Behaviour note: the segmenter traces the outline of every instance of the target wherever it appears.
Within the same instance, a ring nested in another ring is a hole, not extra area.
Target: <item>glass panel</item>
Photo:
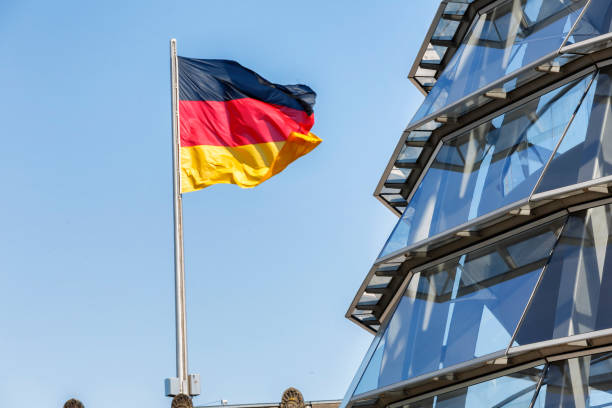
[[[448,64],[412,120],[412,124],[487,85],[557,50],[561,45],[576,20],[586,1],[561,0],[555,1],[533,0],[508,0],[482,15],[476,17],[458,50]]]
[[[432,39],[439,40],[445,40],[449,41],[452,40],[458,27],[460,22],[455,20],[450,20],[441,18],[433,34]]]
[[[466,11],[469,5],[469,4],[465,3],[449,2],[445,8],[443,14],[452,15],[461,15],[465,14]]]
[[[392,278],[387,276],[378,276],[374,275],[370,280],[369,286],[386,286],[390,282]]]
[[[353,316],[362,322],[367,323],[367,321],[371,321],[376,320],[376,317],[372,314],[368,312],[361,313],[361,311],[353,313]]]
[[[396,163],[415,163],[419,156],[422,151],[422,147],[403,146],[396,160]]]
[[[598,74],[566,134],[544,176],[536,192],[542,192],[599,178],[605,176],[612,175],[612,143],[608,143],[612,135],[612,67],[607,67]]]
[[[586,90],[592,76],[590,75],[528,102],[516,109],[505,113],[443,144],[385,245],[379,256],[386,255],[517,201],[529,197],[532,190],[569,120]]]
[[[411,171],[410,169],[402,168],[397,168],[393,167],[387,179],[388,184],[389,183],[401,183],[405,182]]]
[[[446,116],[457,118],[491,101],[491,99],[484,94],[476,94],[451,107],[444,112]],[[505,92],[510,92],[535,79],[545,74],[546,73],[533,69],[529,69],[510,76],[505,82],[499,84],[496,88],[502,88]],[[562,55],[557,57],[548,63],[547,64],[559,66],[560,67],[579,57],[579,55]]]
[[[385,340],[383,336],[369,362],[367,367],[358,384],[355,390],[354,395],[362,394],[362,393],[370,391],[377,388],[377,384],[382,360],[383,352],[385,345]]]
[[[418,67],[415,75],[417,77],[430,77],[435,76],[435,75],[437,72],[437,70],[432,69],[428,69],[420,67]]]
[[[497,378],[464,388],[442,394],[419,401],[409,403],[402,406],[402,408],[486,408],[490,407],[501,408],[527,408],[532,400],[545,366],[541,365],[506,376]]]
[[[398,194],[401,192],[401,188],[393,188],[385,187],[383,186],[380,192],[380,194]]]
[[[612,406],[612,353],[603,353],[555,362],[550,365],[533,408],[600,408]]]
[[[418,131],[414,130],[416,131],[411,131],[407,137],[406,141],[409,142],[426,142],[429,138],[431,135],[431,131]]]
[[[575,29],[572,34],[568,39],[567,45],[573,44],[582,41],[608,33],[612,30],[612,2],[609,0],[592,0],[584,15],[577,24]]]
[[[398,194],[384,194],[380,196],[386,200],[386,201],[390,203],[405,202],[405,198],[402,195]]]
[[[422,62],[430,63],[439,64],[443,58],[447,50],[447,47],[436,45],[429,44],[422,58]]]
[[[361,297],[358,303],[361,304],[376,304],[378,301],[382,296],[381,294],[364,293]]]
[[[612,206],[607,205],[589,209],[571,216],[555,249],[538,290],[526,315],[525,321],[518,332],[515,346],[579,334],[612,327],[612,295],[612,253],[607,254],[607,249],[612,246]]]
[[[507,347],[530,294],[549,255],[556,236],[565,219],[559,219],[549,224],[528,230],[509,238],[426,269],[413,276],[384,333],[385,343],[376,387],[378,388],[450,366],[501,350]],[[528,251],[520,250],[522,241],[530,246]]]
[[[415,77],[415,79],[421,86],[426,87],[431,87],[436,84],[436,79],[433,77]]]

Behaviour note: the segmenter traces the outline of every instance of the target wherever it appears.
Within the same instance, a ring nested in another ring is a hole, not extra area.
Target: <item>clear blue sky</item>
[[[5,0],[0,3],[0,121],[1,125],[0,177],[3,193],[0,202],[0,407],[58,407],[72,395],[84,400],[86,407],[168,407],[170,400],[163,396],[163,378],[175,375],[171,192],[169,38],[177,38],[180,56],[235,59],[275,83],[306,83],[318,92],[315,131],[325,142],[280,174],[251,191],[223,184],[184,196],[184,205],[190,371],[201,374],[204,390],[196,404],[226,399],[231,403],[278,401],[287,386],[299,387],[307,400],[341,398],[373,337],[344,318],[343,314],[397,219],[371,195],[401,132],[423,99],[406,77],[439,2],[435,1],[210,1],[55,1]]]

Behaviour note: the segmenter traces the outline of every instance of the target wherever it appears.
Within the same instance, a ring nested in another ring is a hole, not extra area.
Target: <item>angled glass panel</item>
[[[463,388],[431,397],[426,399],[405,404],[402,408],[518,408],[528,408],[532,400],[545,367],[544,365],[538,366]]]
[[[447,47],[436,45],[429,44],[422,58],[422,62],[428,63],[439,64],[442,60],[447,50]]]
[[[379,256],[384,256],[417,242],[528,197],[550,157],[573,113],[576,109],[590,82],[592,74],[584,78],[576,80],[482,124],[457,137],[443,143],[432,164],[428,169]]]
[[[607,205],[593,208],[570,216],[545,272],[542,281],[528,310],[523,324],[517,334],[515,346],[580,334],[612,327],[612,267],[612,247],[612,206]]]
[[[410,169],[404,168],[399,168],[393,167],[390,172],[388,177],[386,181],[388,183],[395,184],[399,184],[404,183],[409,176],[411,171]]]
[[[612,406],[612,353],[601,353],[588,356],[553,362],[549,366],[537,398],[533,408],[600,408]]]
[[[382,361],[383,352],[385,347],[385,339],[384,337],[379,340],[379,343],[366,368],[355,390],[354,395],[357,395],[376,389],[378,384],[378,378],[380,373],[380,369]]]
[[[410,132],[406,139],[407,144],[408,143],[413,142],[427,142],[432,132],[430,131],[415,131],[417,130]]]
[[[378,372],[376,384],[368,377],[369,389],[364,386],[359,390],[364,392],[448,367],[505,349],[508,345],[525,306],[565,219],[561,218],[545,225],[530,229],[514,236],[431,267],[414,274],[386,328],[381,360],[369,372]]]
[[[587,1],[559,0],[552,1],[542,0],[508,0],[485,13],[476,17],[457,51],[440,76],[436,83],[415,115],[411,123],[415,123],[425,117],[453,103],[483,87],[555,51],[560,47]]]
[[[462,15],[466,12],[469,5],[468,3],[456,2],[452,2],[451,0],[446,6],[444,10],[443,14],[448,15]]]
[[[600,71],[588,92],[567,133],[564,137],[536,192],[542,192],[611,175],[612,173],[612,67],[607,67]]]
[[[448,41],[452,40],[458,27],[460,22],[456,20],[452,20],[441,18],[432,36],[432,39],[439,40],[444,40]]]
[[[422,151],[422,147],[403,146],[396,160],[396,164],[411,163],[416,162],[419,156]]]
[[[569,37],[566,45],[570,45],[576,43],[602,35],[609,33],[612,29],[612,2],[609,0],[592,0],[588,8],[585,12],[583,16],[578,22],[574,30]]]

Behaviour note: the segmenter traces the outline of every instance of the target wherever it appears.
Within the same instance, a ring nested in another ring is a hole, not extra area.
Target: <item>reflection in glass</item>
[[[529,196],[543,169],[588,86],[592,76],[574,81],[484,123],[451,140],[444,142],[414,194],[379,256],[384,256],[409,245],[447,230]]]
[[[498,5],[491,10],[481,15],[477,15],[462,43],[415,115],[411,123],[415,123],[421,119],[489,84],[557,50],[562,44],[585,4],[587,0],[561,0],[555,1],[533,0],[508,0]]]
[[[602,353],[589,356],[554,362],[549,367],[533,408],[600,408],[612,406],[612,353]]]
[[[541,365],[515,373],[442,394],[422,400],[405,404],[401,408],[475,408],[480,407],[511,408],[527,408],[532,401],[539,380],[545,367]]]
[[[434,64],[439,64],[442,60],[447,50],[447,47],[436,45],[429,44],[423,56],[422,62]]]
[[[612,2],[609,0],[591,0],[591,2],[583,17],[578,22],[571,36],[568,38],[567,45],[569,45],[608,33],[612,30]]]
[[[362,393],[373,390],[377,388],[378,380],[385,342],[384,336],[380,341],[366,368],[355,390],[354,395],[362,394]],[[374,341],[378,340],[376,337]]]
[[[518,332],[516,342],[520,345],[585,333],[612,327],[612,269],[612,251],[607,251],[612,245],[612,206],[608,205],[593,208],[573,215],[569,218],[531,305],[526,314],[525,320]]]
[[[365,392],[505,349],[509,342],[541,270],[548,258],[564,219],[555,221],[423,270],[413,276],[385,331],[381,359],[368,367],[368,378],[360,388],[360,392]],[[370,379],[375,372],[377,380],[376,384]]]
[[[542,192],[599,178],[605,176],[612,175],[612,143],[608,142],[612,135],[612,67],[607,67],[599,72],[584,100],[561,144],[538,187],[537,192]]]

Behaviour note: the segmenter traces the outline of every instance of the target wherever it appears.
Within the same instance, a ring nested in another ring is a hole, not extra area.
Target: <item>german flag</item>
[[[313,109],[316,93],[306,85],[280,85],[272,83],[234,61],[194,59],[178,57],[179,89],[181,192],[190,192],[218,183],[231,183],[245,188],[254,187],[281,171],[293,161],[314,149],[322,140],[309,131],[314,123]]]

